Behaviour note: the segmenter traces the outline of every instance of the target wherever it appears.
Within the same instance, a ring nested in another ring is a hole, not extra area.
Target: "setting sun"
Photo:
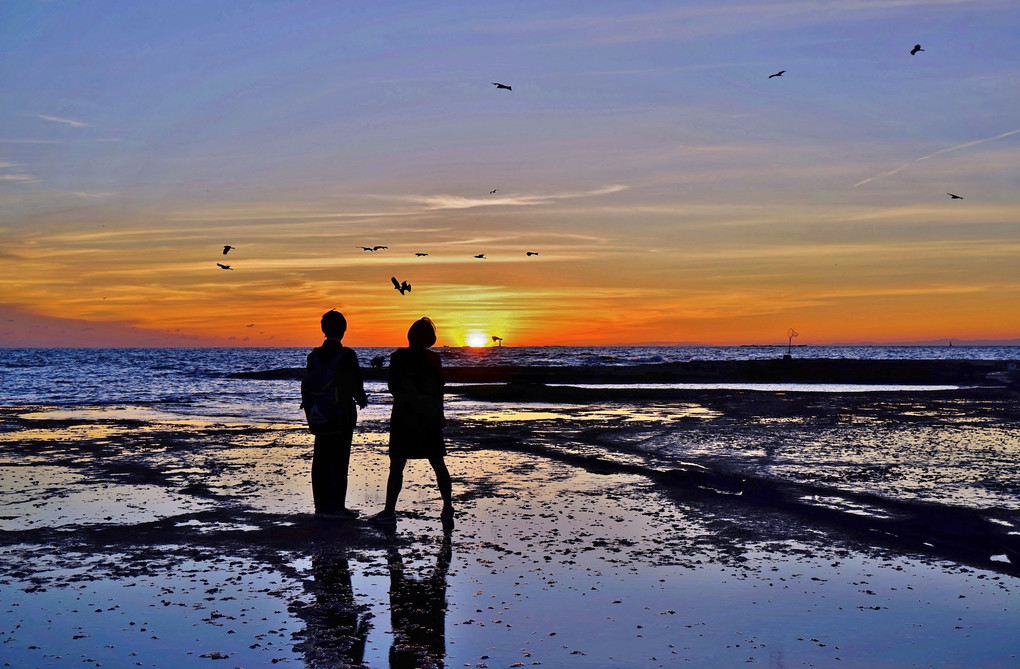
[[[484,347],[490,341],[486,335],[478,333],[471,333],[467,335],[466,340],[467,346],[472,347]]]

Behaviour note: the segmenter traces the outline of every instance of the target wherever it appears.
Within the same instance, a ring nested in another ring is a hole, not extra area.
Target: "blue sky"
[[[377,332],[425,311],[467,330],[507,332],[530,343],[778,340],[790,324],[820,340],[1020,336],[1015,304],[1020,130],[1020,5],[1001,1],[409,3],[14,2],[0,4],[0,256],[0,303],[9,315],[0,343],[20,343],[42,319],[113,324],[216,341],[295,342],[305,321],[337,302]],[[413,302],[392,300],[388,277],[400,271],[420,285]],[[209,250],[229,241],[238,247],[231,274],[216,274]],[[278,315],[259,341],[239,329],[270,311]],[[389,245],[388,255],[362,253],[357,245]],[[484,273],[472,262],[479,251],[488,255]],[[143,315],[154,304],[162,308],[159,320]],[[412,255],[427,248],[427,267]]]

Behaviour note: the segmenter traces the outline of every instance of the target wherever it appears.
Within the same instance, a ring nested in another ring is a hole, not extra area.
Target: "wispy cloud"
[[[431,212],[489,206],[536,206],[566,200],[603,196],[627,190],[629,186],[614,184],[597,189],[532,195],[505,195],[464,196],[443,194],[421,195],[364,194],[364,197],[375,202],[385,202],[394,206],[390,208],[369,208],[358,211],[331,210],[327,211],[310,210],[299,205],[231,206],[162,213],[165,219],[183,222],[223,223],[242,222],[247,224],[286,225],[290,231],[302,225],[317,226],[331,222],[375,224],[386,219],[405,219]],[[406,232],[439,232],[450,228],[419,225],[412,229],[401,227],[388,230]],[[352,203],[351,208],[359,208],[364,203]]]
[[[898,12],[910,12],[920,8],[929,9],[936,6],[987,5],[1008,8],[1009,0],[845,0],[839,3],[820,3],[815,0],[798,0],[764,3],[737,0],[733,2],[702,3],[659,11],[626,14],[594,12],[525,21],[504,21],[486,24],[482,29],[493,33],[520,34],[525,31],[544,31],[562,41],[592,44],[614,44],[713,37],[833,23],[848,17],[855,19]]]
[[[399,218],[408,216],[406,211],[367,211],[351,212],[331,211],[327,212],[315,211],[305,211],[295,207],[269,205],[261,208],[255,208],[244,206],[223,207],[204,210],[196,210],[168,213],[166,218],[183,222],[194,221],[229,223],[233,222],[260,223],[275,225],[286,222],[289,226],[299,222],[305,222],[316,225],[333,220],[338,221],[368,221],[381,218]]]
[[[81,198],[94,199],[103,198],[113,196],[118,193],[112,192],[94,192],[76,191],[71,194]]]
[[[607,195],[627,190],[627,186],[616,184],[588,191],[579,191],[532,195],[504,196],[494,195],[486,197],[465,196],[441,194],[428,196],[406,196],[398,199],[423,205],[425,209],[430,211],[493,206],[532,206],[549,204],[558,201]]]
[[[865,179],[855,184],[854,188],[864,185],[872,181],[890,176],[903,171],[911,165],[920,162],[928,160],[939,155],[968,148],[989,142],[1001,139],[1020,133],[1020,129],[1017,129],[986,138],[975,140],[939,150],[924,156],[922,156],[891,170],[886,171]]]
[[[886,178],[902,171],[909,167],[911,163],[904,163],[898,167],[867,178],[853,185],[853,187],[856,188],[876,180]]]
[[[508,236],[477,236],[469,238],[452,240],[445,242],[443,246],[461,246],[481,244],[494,244],[504,242],[515,241],[518,237],[510,235]]]
[[[32,175],[21,172],[15,172],[13,173],[0,173],[0,182],[27,183],[39,182],[38,178]],[[17,163],[4,162],[0,162],[0,170],[10,170],[16,168],[22,167],[22,165]]]
[[[0,181],[28,183],[38,181],[38,179],[32,175],[22,174],[0,174]]]
[[[40,114],[26,114],[26,116],[33,117],[52,122],[64,124],[74,127],[91,127],[90,124],[75,120]]]
[[[13,144],[48,144],[53,145],[64,143],[54,140],[19,139],[0,138],[0,143]]]
[[[944,153],[965,149],[988,142],[1004,138],[1015,134],[1020,133],[1020,129],[1016,129],[992,137],[976,140],[951,147],[939,150],[930,154],[916,159],[914,162],[918,162],[923,161]]]
[[[599,244],[605,244],[615,240],[609,237],[584,234],[551,232],[544,232],[536,236],[542,238],[561,239],[565,239],[573,241],[582,241],[591,242]]]

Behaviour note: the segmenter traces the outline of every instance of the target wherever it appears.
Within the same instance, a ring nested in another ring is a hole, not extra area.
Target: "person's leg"
[[[353,428],[342,434],[336,446],[335,466],[335,470],[333,474],[335,483],[335,507],[339,510],[346,510],[346,497],[348,485],[348,475],[352,443],[353,435]]]
[[[406,458],[401,458],[390,456],[390,466],[387,484],[386,499],[384,510],[385,512],[394,513],[398,497],[402,487],[403,471],[406,465]]]
[[[444,513],[448,510],[452,513],[452,481],[443,456],[430,458],[429,461],[435,473],[436,479],[444,504]]]
[[[333,449],[329,439],[328,435],[315,435],[314,440],[311,479],[314,505],[316,513],[327,513],[333,511],[334,499],[334,480],[332,474],[334,468],[332,453]]]

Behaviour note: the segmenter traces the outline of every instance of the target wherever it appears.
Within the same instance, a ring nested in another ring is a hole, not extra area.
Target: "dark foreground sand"
[[[590,421],[579,429],[561,423],[463,416],[451,425],[449,467],[456,477],[457,529],[445,536],[438,518],[440,504],[426,464],[409,466],[397,531],[383,532],[366,523],[317,521],[309,513],[310,436],[296,424],[253,425],[191,421],[142,410],[102,407],[69,415],[23,407],[0,409],[3,507],[0,511],[0,644],[3,666],[269,667],[274,666],[620,667],[661,666],[1011,667],[1020,665],[1020,578],[1007,557],[885,532],[788,507],[770,496],[758,501],[681,473],[674,486],[625,460],[587,457],[603,450],[619,423]],[[350,505],[371,513],[382,506],[385,465],[385,422],[368,420],[355,440]],[[1016,436],[1017,420],[1010,414],[1002,424]],[[752,416],[760,405],[743,403],[739,410]]]

